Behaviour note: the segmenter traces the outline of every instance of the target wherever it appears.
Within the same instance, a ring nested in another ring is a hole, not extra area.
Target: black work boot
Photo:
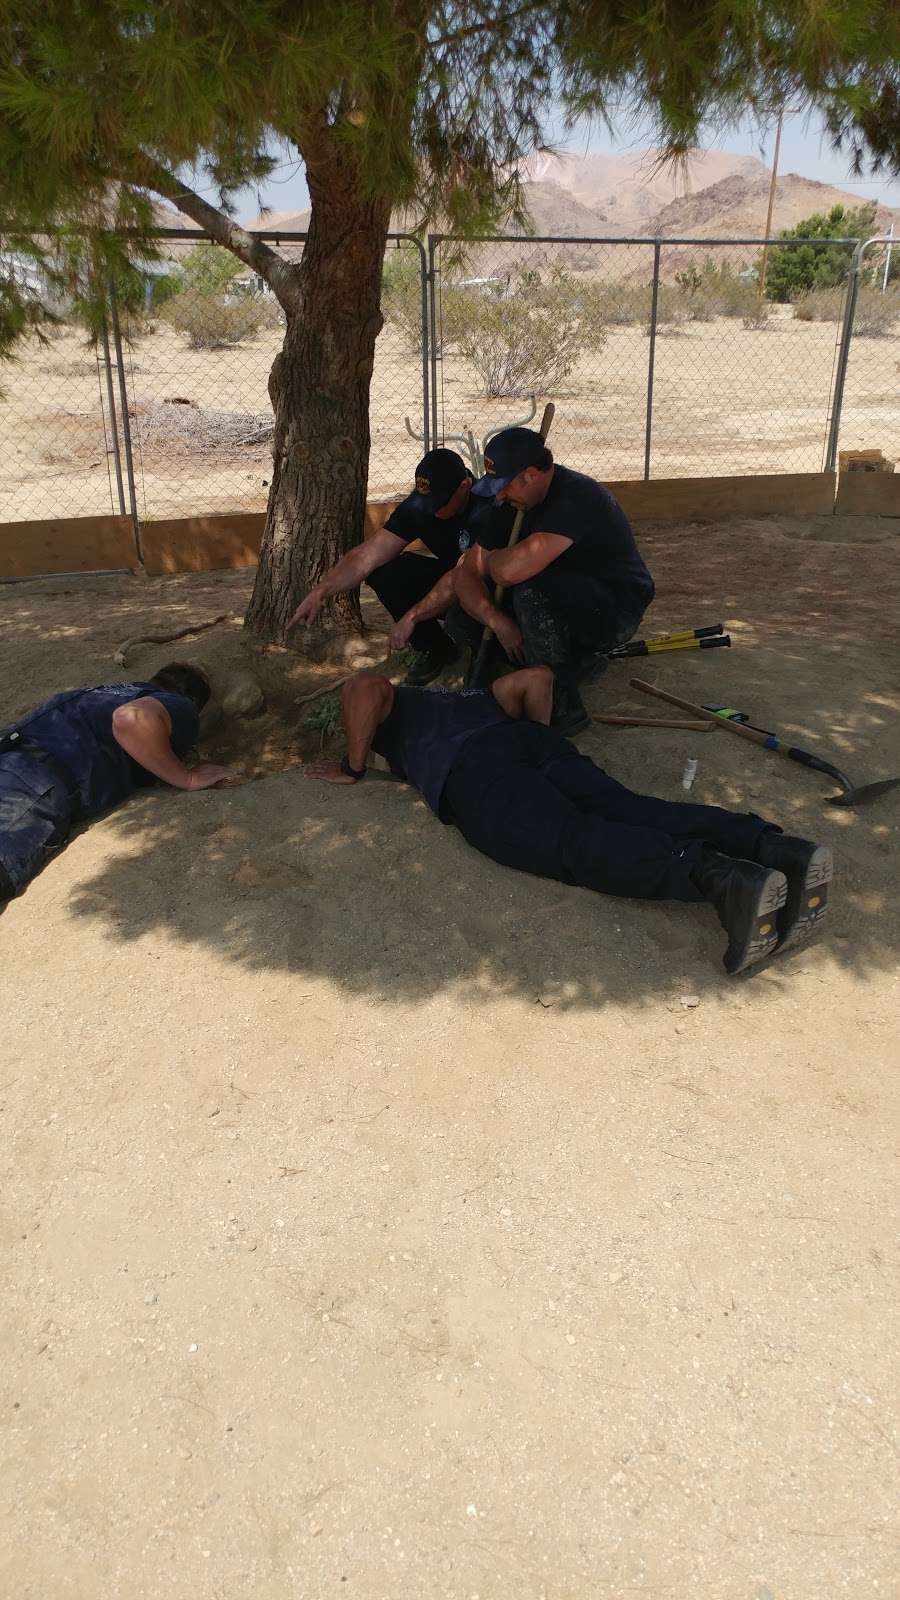
[[[590,717],[574,684],[556,678],[554,686],[553,706],[550,726],[559,733],[569,737],[581,731],[590,725]]]
[[[771,831],[763,834],[757,847],[757,861],[764,866],[777,870],[786,876],[788,888],[785,905],[778,915],[778,951],[799,944],[813,933],[827,912],[828,887],[833,875],[833,857],[831,849],[808,840]]]
[[[786,901],[788,886],[784,873],[753,862],[730,858],[707,846],[704,850],[700,861],[691,871],[691,879],[707,900],[713,904],[729,939],[723,962],[727,973],[734,975],[763,960],[775,950],[778,940],[777,913]]]
[[[429,650],[413,651],[408,671],[403,681],[406,687],[424,687],[435,679],[458,658],[459,650],[457,646],[442,630],[442,642]]]

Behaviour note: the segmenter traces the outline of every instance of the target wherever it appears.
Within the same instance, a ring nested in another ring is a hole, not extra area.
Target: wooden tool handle
[[[703,707],[662,690],[644,680],[633,677],[630,681],[631,686],[644,693],[652,695],[678,707],[696,717],[764,747],[778,749],[778,741],[772,742],[772,737],[764,732],[719,716],[715,713],[706,711]]]
[[[632,717],[623,715],[606,715],[594,714],[591,720],[605,725],[631,727],[642,727],[676,729],[707,733],[713,730],[711,724],[705,721]]]
[[[484,671],[493,634],[489,625],[485,624],[478,650],[467,680],[467,687],[477,687]],[[545,441],[549,432],[555,413],[555,406],[551,401],[545,405],[539,429],[541,439]],[[508,541],[507,548],[513,548],[518,541],[525,513],[524,508],[517,511]],[[497,585],[493,598],[494,605],[499,606],[505,593],[505,586]]]
[[[545,441],[550,429],[555,413],[555,406],[553,402],[548,402],[544,409],[539,429],[541,439]],[[525,513],[524,507],[517,512],[509,537],[507,548],[513,548],[519,540]],[[495,605],[499,604],[505,593],[505,586],[498,585],[495,591],[494,600]]]

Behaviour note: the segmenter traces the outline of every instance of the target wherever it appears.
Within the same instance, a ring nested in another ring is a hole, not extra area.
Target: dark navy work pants
[[[40,870],[52,854],[63,845],[77,816],[77,801],[62,774],[42,757],[26,750],[0,750],[0,901],[18,893]]]
[[[435,558],[415,553],[400,555],[373,571],[366,581],[395,621],[399,621],[410,607],[424,599],[444,574],[450,569],[447,564]],[[435,619],[416,624],[410,639],[410,646],[417,651],[431,651],[446,642],[441,626]]]
[[[457,826],[469,843],[496,862],[538,875],[620,896],[695,901],[703,898],[689,876],[706,843],[728,856],[754,860],[760,836],[773,826],[758,817],[695,804],[667,801],[634,793],[611,778],[567,740],[539,724],[524,721],[471,735],[454,761],[444,789],[442,816]]]
[[[511,586],[505,593],[502,607],[515,617],[523,636],[527,665],[549,665],[562,683],[576,683],[583,668],[616,646],[626,643],[635,633],[653,596],[642,599],[609,585],[551,564],[534,578]],[[470,617],[457,602],[447,614],[447,630],[457,643],[477,648],[484,626]]]

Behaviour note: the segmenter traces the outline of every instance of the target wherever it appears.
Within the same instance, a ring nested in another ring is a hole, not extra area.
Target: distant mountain
[[[654,231],[663,236],[676,237],[704,236],[725,238],[762,237],[764,233],[770,184],[769,174],[756,177],[732,175],[690,196],[673,200],[656,214]],[[816,213],[826,212],[838,205],[855,209],[865,202],[841,189],[793,174],[787,174],[776,181],[772,223],[773,236]],[[878,226],[887,225],[899,214],[882,205],[875,214]]]
[[[533,157],[523,168],[525,198],[533,234],[569,238],[661,238],[761,239],[765,228],[769,187],[769,169],[755,157],[716,151],[692,151],[679,166],[659,166],[660,152],[651,149],[620,154],[553,155]],[[773,235],[811,215],[839,204],[853,209],[862,203],[855,194],[793,174],[787,174],[777,181],[772,226]],[[573,244],[543,250],[545,257],[574,270],[602,270],[606,276],[647,276],[647,262],[640,252],[609,250],[601,254],[594,246]],[[309,211],[261,213],[244,226],[269,232],[307,230]],[[514,263],[503,246],[485,246],[468,251],[469,270],[487,273],[508,269]],[[758,252],[752,247],[735,247],[729,258],[735,269],[750,263]],[[663,251],[664,267],[696,253],[696,248],[673,246]],[[887,229],[893,219],[900,232],[900,212],[881,205],[876,218],[878,228]],[[394,232],[410,231],[410,217],[395,213],[391,225]],[[498,232],[517,232],[510,224]]]
[[[529,187],[551,184],[569,194],[578,205],[604,217],[606,235],[646,237],[655,233],[655,218],[669,204],[732,177],[751,179],[766,176],[766,167],[757,158],[718,151],[691,151],[679,166],[660,166],[660,152],[654,148],[618,154],[544,155],[531,158],[522,169]]]
[[[307,209],[299,212],[281,211],[263,211],[242,225],[251,231],[276,232],[280,229],[287,232],[306,232],[311,212]]]

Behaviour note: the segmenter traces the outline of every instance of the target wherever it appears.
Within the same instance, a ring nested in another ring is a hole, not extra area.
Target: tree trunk
[[[275,413],[273,476],[256,580],[246,617],[247,626],[263,638],[286,642],[288,621],[302,598],[333,563],[363,536],[370,442],[369,401],[376,338],[381,328],[380,297],[383,260],[390,217],[390,201],[361,195],[345,162],[328,141],[323,160],[306,158],[312,206],[308,237],[297,273],[299,310],[289,311],[284,346],[273,366],[268,389]],[[361,628],[357,595],[346,595],[331,603],[326,621]]]

